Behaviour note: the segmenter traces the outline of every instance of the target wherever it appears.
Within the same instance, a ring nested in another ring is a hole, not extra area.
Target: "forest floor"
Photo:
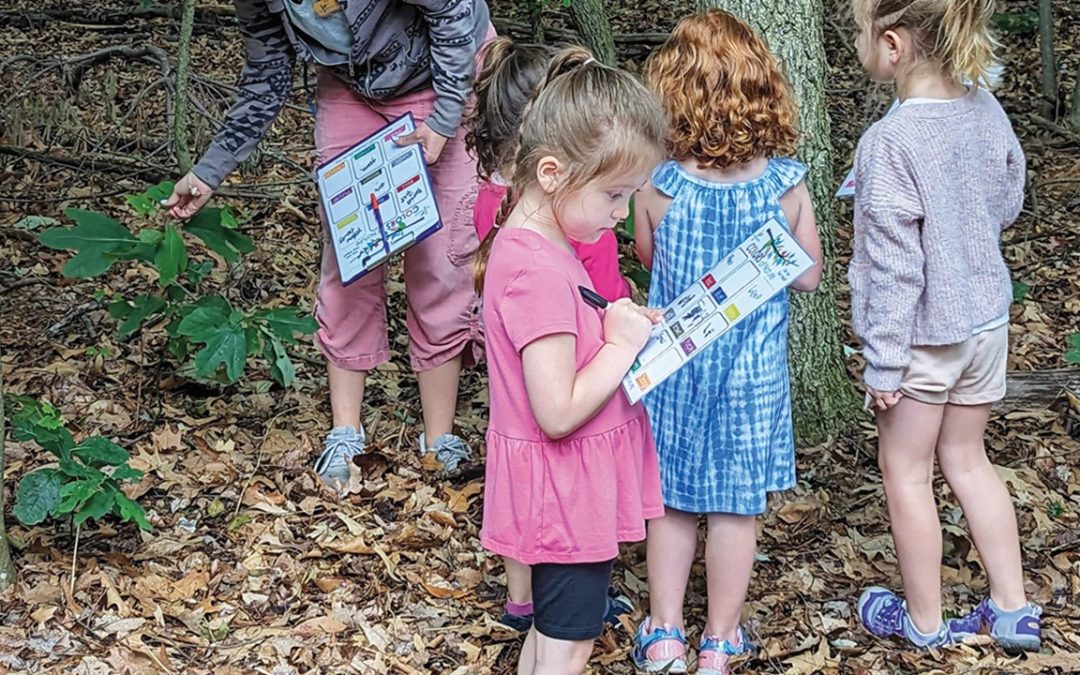
[[[145,269],[120,266],[96,281],[69,280],[59,273],[69,256],[38,245],[33,215],[59,219],[67,207],[98,209],[130,223],[122,196],[174,175],[166,143],[166,100],[152,59],[104,55],[82,70],[71,59],[114,46],[153,46],[174,54],[177,21],[167,18],[121,18],[139,3],[11,0],[0,12],[0,259],[4,393],[43,397],[57,406],[78,436],[100,432],[128,448],[145,476],[132,492],[145,505],[154,531],[99,523],[76,534],[66,523],[23,527],[5,513],[20,579],[0,600],[0,672],[367,673],[512,673],[521,639],[498,624],[504,595],[501,564],[478,545],[482,463],[452,480],[441,479],[416,453],[418,394],[405,357],[404,299],[400,280],[390,281],[393,360],[369,378],[365,421],[373,447],[343,499],[323,489],[309,468],[330,422],[326,381],[317,350],[307,342],[296,349],[297,386],[281,390],[258,371],[233,387],[209,388],[172,376],[160,327],[120,341],[97,295],[151,289]],[[871,584],[899,585],[869,418],[847,435],[798,451],[799,487],[777,497],[761,524],[761,548],[745,617],[760,651],[741,673],[1080,673],[1080,400],[1066,395],[1050,406],[995,415],[987,436],[992,458],[1012,490],[1021,526],[1029,595],[1044,606],[1042,653],[1012,659],[985,641],[924,654],[873,639],[859,627],[852,611],[860,589]],[[1022,218],[1005,234],[1004,250],[1019,290],[1012,311],[1010,369],[1062,368],[1067,336],[1080,330],[1080,137],[1040,120],[1034,2],[1009,0],[1002,20],[1006,76],[1000,94],[1027,151],[1032,189]],[[239,267],[210,277],[233,301],[312,306],[320,252],[315,196],[307,171],[313,160],[311,122],[300,87],[255,159],[232,179],[226,201],[242,214],[258,249]],[[888,106],[890,92],[869,84],[854,57],[851,22],[838,0],[827,0],[826,35],[837,183],[847,169],[859,134]],[[227,4],[201,3],[193,58],[194,94],[207,108],[194,122],[194,147],[204,147],[240,70],[241,42]],[[942,483],[944,605],[951,612],[967,612],[986,592],[986,581],[958,509]],[[609,4],[617,33],[668,31],[688,6],[682,2],[612,0]],[[465,376],[458,420],[465,436],[481,449],[487,405],[484,375],[477,370]],[[629,633],[642,611],[598,640],[591,673],[631,673]],[[1055,3],[1061,72],[1076,73],[1080,64],[1080,4]],[[647,601],[643,546],[626,546],[615,573],[616,585],[643,606]],[[49,461],[37,445],[8,441],[5,477],[9,496],[19,476]],[[692,641],[702,624],[705,576],[700,563],[693,571],[687,609]],[[851,229],[849,204],[838,209],[839,275],[844,276]],[[557,2],[544,15],[550,25],[566,25]],[[646,49],[626,49],[628,64],[637,68]],[[496,16],[513,14],[510,2],[495,3]],[[841,310],[847,313],[846,284],[841,281]],[[1063,100],[1074,80],[1063,75]]]

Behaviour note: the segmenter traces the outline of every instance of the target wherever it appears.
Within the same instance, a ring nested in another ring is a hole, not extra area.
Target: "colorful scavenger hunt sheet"
[[[429,236],[442,227],[430,179],[420,145],[397,146],[394,139],[415,130],[412,114],[408,113],[316,169],[316,179],[321,201],[329,223],[329,229],[343,284],[351,282],[381,265],[390,257]],[[372,210],[372,193],[378,201],[378,215]]]
[[[770,220],[718,263],[713,269],[663,310],[662,321],[654,327],[652,335],[623,381],[623,388],[631,403],[635,403],[749,314],[793,282],[815,263],[778,221]]]

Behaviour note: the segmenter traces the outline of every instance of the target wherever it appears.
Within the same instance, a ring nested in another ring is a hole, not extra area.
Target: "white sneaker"
[[[463,439],[453,434],[443,434],[437,437],[433,446],[427,447],[425,436],[422,432],[419,439],[419,445],[421,456],[430,453],[435,453],[436,458],[443,466],[445,471],[452,472],[456,470],[461,462],[470,458],[472,454],[471,449]]]

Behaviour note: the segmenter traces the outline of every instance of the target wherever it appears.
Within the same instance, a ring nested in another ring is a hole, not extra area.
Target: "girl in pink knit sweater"
[[[1026,600],[1017,524],[1010,496],[987,457],[982,440],[992,403],[1004,397],[1011,287],[1009,272],[999,250],[999,232],[1017,218],[1023,199],[1025,157],[1003,109],[984,87],[996,45],[988,31],[994,0],[854,0],[860,61],[874,80],[895,82],[901,106],[871,127],[860,141],[856,156],[855,238],[850,271],[853,326],[865,349],[867,402],[876,411],[881,469],[906,600],[882,587],[867,588],[858,602],[859,617],[869,631],[880,637],[897,636],[918,647],[937,647],[978,632],[988,632],[1009,651],[1039,649],[1041,609]],[[932,484],[935,459],[962,507],[989,579],[989,595],[967,616],[943,622],[941,603],[941,530]]]

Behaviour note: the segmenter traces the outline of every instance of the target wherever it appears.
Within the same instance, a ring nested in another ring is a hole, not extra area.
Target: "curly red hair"
[[[790,84],[763,40],[743,21],[723,10],[711,10],[686,17],[680,21],[667,41],[647,62],[645,77],[647,84],[658,93],[667,113],[669,124],[668,142],[670,155],[676,160],[695,159],[702,168],[724,168],[762,157],[793,155],[798,137],[796,108]]]

